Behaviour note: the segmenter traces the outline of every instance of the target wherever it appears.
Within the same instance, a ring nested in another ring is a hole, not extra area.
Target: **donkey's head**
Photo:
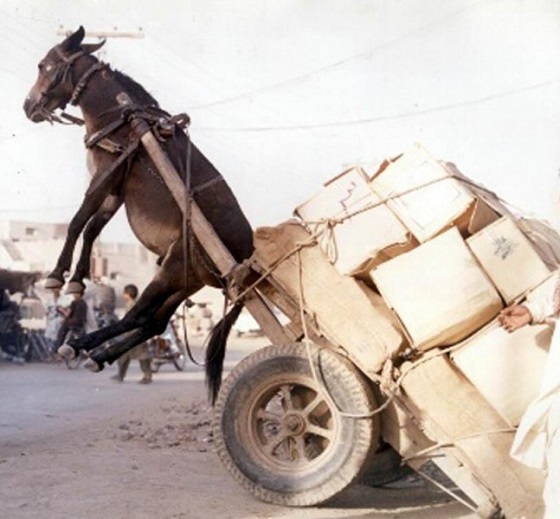
[[[50,50],[38,65],[38,77],[26,98],[24,104],[24,110],[28,118],[34,122],[40,122],[46,120],[52,121],[54,119],[53,112],[57,109],[64,109],[68,102],[72,102],[76,87],[81,76],[79,72],[75,70],[79,61],[84,57],[98,50],[106,41],[102,41],[96,44],[86,44],[82,43],[85,33],[84,27],[80,26],[78,30]],[[93,58],[89,58],[90,63]]]

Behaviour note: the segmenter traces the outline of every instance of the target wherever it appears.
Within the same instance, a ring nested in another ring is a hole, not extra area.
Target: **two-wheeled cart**
[[[293,222],[255,231],[255,255],[242,265],[236,263],[192,199],[188,211],[195,236],[228,282],[230,297],[244,303],[273,345],[255,352],[238,364],[224,382],[215,407],[214,436],[218,455],[236,480],[259,499],[283,505],[303,506],[321,503],[336,495],[357,479],[374,460],[380,441],[390,444],[414,470],[419,470],[430,459],[460,488],[466,503],[482,517],[539,517],[541,507],[542,475],[515,462],[509,454],[514,431],[451,362],[446,354],[436,348],[407,361],[406,351],[394,356],[387,344],[395,338],[376,306],[353,278],[339,274],[300,224]],[[184,213],[188,212],[184,187],[149,129],[137,128],[138,134]],[[270,305],[279,309],[291,320],[287,326],[280,323]]]

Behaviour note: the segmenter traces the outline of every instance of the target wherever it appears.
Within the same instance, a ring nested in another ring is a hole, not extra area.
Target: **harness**
[[[87,191],[86,196],[92,194],[105,186],[119,168],[123,164],[136,152],[140,145],[140,141],[132,132],[129,136],[130,142],[126,146],[121,144],[110,136],[125,125],[129,125],[136,119],[141,119],[147,122],[160,142],[173,137],[175,129],[179,128],[189,135],[186,130],[190,120],[187,114],[182,113],[175,116],[171,116],[159,108],[153,107],[142,107],[136,106],[132,108],[126,107],[121,108],[120,117],[92,134],[84,136],[84,142],[87,149],[99,148],[112,154],[118,155],[108,168],[95,176]],[[195,188],[197,193],[223,180],[220,174],[212,179],[203,183]],[[159,175],[157,178],[162,181]]]

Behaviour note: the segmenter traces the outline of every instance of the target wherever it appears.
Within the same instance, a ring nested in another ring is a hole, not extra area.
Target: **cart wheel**
[[[344,413],[364,415],[377,407],[371,388],[363,376],[351,362],[332,351],[312,346],[311,350],[318,381],[312,374],[306,347],[300,343],[283,346],[269,346],[247,357],[237,365],[225,381],[217,402],[213,428],[217,453],[234,478],[259,499],[271,503],[290,506],[309,506],[324,502],[340,492],[356,479],[378,445],[379,427],[377,416],[370,418],[357,418],[342,416],[338,409]]]

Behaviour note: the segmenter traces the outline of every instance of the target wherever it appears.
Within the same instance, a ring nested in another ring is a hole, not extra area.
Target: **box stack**
[[[522,300],[550,276],[551,270],[558,267],[558,247],[540,233],[530,233],[526,221],[521,223],[495,195],[476,185],[450,164],[437,161],[419,145],[393,160],[386,161],[370,179],[360,168],[347,170],[326,184],[321,192],[297,208],[296,212],[310,232],[317,236],[322,249],[339,272],[369,280],[369,289],[379,294],[400,325],[402,333],[411,348],[422,351],[436,347],[459,345],[453,356],[455,363],[496,409],[510,423],[515,424],[527,403],[536,393],[550,335],[548,327],[533,327],[508,335],[497,325],[495,318],[503,307]],[[520,373],[529,371],[533,373],[524,379]],[[548,233],[557,234],[544,224]],[[531,366],[531,370],[522,370],[524,365]]]

